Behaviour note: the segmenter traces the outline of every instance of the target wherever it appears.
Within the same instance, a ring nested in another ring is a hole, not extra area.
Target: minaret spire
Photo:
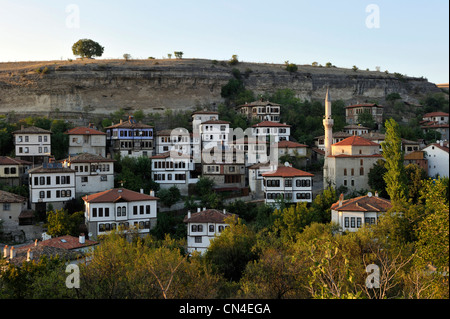
[[[324,145],[325,143],[325,154],[323,172],[323,176],[324,184],[323,182],[324,189],[326,189],[331,180],[329,176],[330,172],[329,171],[329,159],[328,157],[332,155],[332,147],[331,149],[332,141],[332,129],[334,122],[332,118],[331,109],[331,104],[328,87],[327,86],[327,90],[325,100],[325,115],[323,121],[324,128],[325,132]]]

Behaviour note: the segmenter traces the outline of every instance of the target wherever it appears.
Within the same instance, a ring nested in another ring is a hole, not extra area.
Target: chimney
[[[81,233],[79,236],[79,243],[81,244],[85,244],[85,237],[84,233]]]
[[[191,212],[192,211],[188,210],[187,218],[190,219],[191,217]]]
[[[8,245],[5,245],[3,249],[3,258],[7,258],[8,256]]]
[[[154,190],[150,190],[150,196],[154,197],[155,195]]]
[[[197,207],[197,212],[200,212],[201,210],[201,208],[199,207]]]
[[[339,199],[339,207],[341,207],[343,203],[344,197],[343,193],[341,193]]]
[[[203,207],[203,211],[207,210],[206,209],[206,207]]]
[[[144,193],[144,189],[141,188],[140,191],[141,195],[142,194]]]
[[[227,213],[225,208],[224,210],[223,208],[223,214],[225,215]]]
[[[375,197],[378,197],[378,193],[379,192],[375,191]]]
[[[28,262],[32,260],[33,258],[33,253],[30,248],[29,250],[28,248],[27,255],[27,260]]]
[[[16,248],[12,247],[10,249],[10,257],[8,258],[13,259],[16,255],[16,251],[14,249]]]
[[[444,145],[444,140],[440,140],[439,143],[439,144],[442,148]]]
[[[38,246],[38,239],[35,239],[35,246]]]

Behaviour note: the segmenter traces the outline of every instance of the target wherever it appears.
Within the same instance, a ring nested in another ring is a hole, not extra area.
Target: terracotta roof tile
[[[279,166],[276,171],[264,173],[261,175],[264,177],[312,177],[315,175],[289,166]]]
[[[0,191],[0,203],[21,203],[26,201],[27,200],[26,198],[19,195],[1,190]]]
[[[332,145],[341,146],[345,146],[349,145],[356,146],[378,146],[380,145],[360,136],[354,135],[334,144]]]
[[[283,140],[285,141],[281,141],[276,144],[278,148],[291,148],[308,147],[307,145],[298,143],[291,141]]]
[[[264,121],[262,122],[261,122],[252,126],[253,127],[255,128],[260,127],[291,127],[291,125],[284,124],[282,123],[268,121]]]
[[[137,192],[122,188],[115,188],[112,189],[82,197],[85,202],[92,203],[108,203],[120,201],[132,202],[133,201],[158,200],[159,198],[145,194]]]
[[[76,127],[72,129],[71,129],[66,132],[66,134],[73,135],[106,135],[106,133],[96,130],[92,128],[86,127]]]
[[[339,200],[331,206],[332,210],[340,211],[377,212],[386,212],[393,207],[389,200],[375,196],[370,196],[366,195],[343,201],[341,206],[339,208]]]
[[[183,223],[224,223],[225,219],[231,217],[237,218],[237,215],[231,213],[225,212],[225,214],[221,211],[214,209],[208,209],[196,213],[192,213],[190,218],[189,219],[186,215],[183,221],[185,222]]]
[[[0,156],[0,165],[29,165],[33,164],[31,162],[19,159],[6,156]]]

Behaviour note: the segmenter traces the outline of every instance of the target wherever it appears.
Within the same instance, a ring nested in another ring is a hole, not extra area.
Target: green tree
[[[73,54],[77,56],[81,56],[82,58],[87,57],[87,58],[98,57],[102,56],[104,49],[100,44],[90,39],[80,39],[80,40],[73,44],[72,49]]]
[[[380,197],[385,198],[389,197],[386,191],[386,182],[384,178],[384,176],[387,172],[387,170],[385,166],[385,161],[381,159],[379,159],[373,166],[369,171],[368,176],[368,184],[371,188],[372,191],[377,191]]]
[[[157,194],[157,196],[164,205],[165,206],[169,207],[169,208],[181,199],[181,195],[180,191],[177,186],[173,186],[167,189],[161,189]]]
[[[245,225],[244,225],[240,219],[237,223],[232,218],[225,221],[230,225],[221,234],[212,241],[205,255],[206,260],[212,264],[214,269],[228,280],[239,281],[248,262],[256,260],[258,254],[252,249],[256,242],[256,234]]]
[[[55,237],[59,236],[68,235],[79,236],[79,229],[80,225],[84,222],[84,212],[82,211],[74,213],[69,215],[67,211],[63,209],[54,210],[47,212],[47,221],[46,225],[48,234]]]
[[[402,150],[402,147],[398,124],[391,118],[385,122],[386,133],[385,136],[385,142],[382,144],[383,156],[385,160],[385,167],[387,171],[384,176],[384,179],[386,183],[386,189],[391,201],[395,204],[400,204],[405,203],[407,196],[407,181],[403,161],[404,163],[404,154]]]
[[[181,51],[175,51],[174,54],[177,59],[182,59],[182,57],[184,53]]]

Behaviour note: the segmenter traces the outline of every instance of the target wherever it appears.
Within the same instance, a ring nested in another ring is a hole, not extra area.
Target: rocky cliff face
[[[240,63],[231,67],[227,63],[208,60],[182,59],[184,60],[138,60],[134,61],[114,60],[87,60],[13,63],[0,63],[0,115],[13,111],[18,114],[50,115],[55,112],[70,118],[78,118],[82,114],[104,115],[122,108],[131,112],[141,109],[146,113],[162,112],[167,109],[178,110],[189,110],[198,107],[211,107],[223,101],[220,95],[221,88],[232,77],[231,68],[236,68],[249,75],[245,79],[246,88],[257,94],[273,93],[277,90],[287,88],[294,90],[299,98],[304,99],[323,100],[328,86],[333,100],[341,99],[348,103],[363,102],[369,100],[377,100],[381,104],[388,93],[398,92],[405,101],[415,103],[419,97],[431,92],[440,92],[438,88],[424,79],[407,77],[401,78],[380,72],[306,66],[299,66],[298,71],[291,73],[285,70],[283,65],[248,63]]]

